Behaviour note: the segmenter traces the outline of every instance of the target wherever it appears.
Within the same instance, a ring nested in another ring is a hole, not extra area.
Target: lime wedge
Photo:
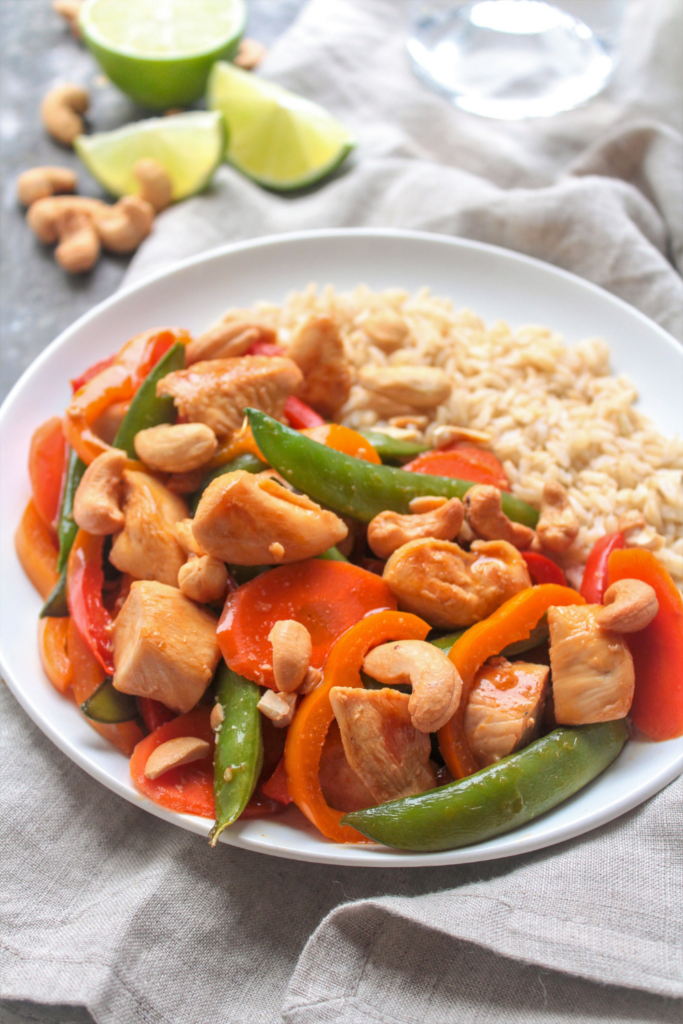
[[[133,167],[140,158],[153,158],[165,168],[173,183],[173,200],[177,201],[197,192],[206,185],[224,154],[225,134],[222,116],[218,112],[200,111],[159,118],[152,118],[130,124],[114,131],[79,136],[75,141],[75,149],[90,173],[113,195],[136,194],[140,185],[133,174]]]
[[[355,141],[346,128],[322,107],[275,84],[223,62],[218,62],[210,75],[207,96],[207,106],[224,114],[228,131],[226,157],[237,169],[264,186],[279,190],[291,190],[314,183],[326,175],[341,162],[355,145]]]
[[[83,39],[108,77],[125,93],[138,102],[155,109],[190,105],[203,95],[208,75],[213,64],[219,58],[230,59],[236,51],[247,20],[244,0],[85,0],[78,17]]]

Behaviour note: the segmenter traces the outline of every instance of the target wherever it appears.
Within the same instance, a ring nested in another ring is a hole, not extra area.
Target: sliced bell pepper
[[[613,550],[609,557],[608,584],[624,579],[637,579],[649,584],[656,592],[659,609],[653,621],[644,629],[625,636],[634,661],[635,673],[635,690],[633,703],[629,714],[635,726],[652,739],[658,741],[672,739],[683,735],[683,599],[669,573],[649,550],[635,549]]]
[[[79,376],[70,381],[73,393],[77,392],[87,383],[96,376],[111,365],[115,361],[116,355],[111,356],[99,361],[89,367]]]
[[[475,674],[488,658],[498,655],[509,645],[527,639],[545,612],[552,606],[584,604],[584,600],[576,590],[554,584],[544,584],[521,591],[498,608],[491,616],[468,629],[452,647],[449,656],[459,673],[463,684],[460,704],[452,718],[438,733],[439,746],[446,763],[455,778],[463,778],[478,771],[479,767],[470,750],[464,732],[464,715]]]
[[[273,773],[261,787],[263,793],[268,797],[286,806],[293,801],[289,793],[284,759],[284,754],[277,765]]]
[[[521,552],[522,556],[526,562],[528,570],[534,584],[538,584],[553,583],[562,586],[567,586],[567,581],[563,570],[554,562],[549,558],[539,553],[531,552]]]
[[[25,510],[15,534],[15,550],[24,571],[33,585],[45,601],[59,581],[59,575],[57,568],[58,552],[54,534],[39,515],[32,499]]]
[[[254,439],[250,426],[246,422],[239,430],[225,441],[221,442],[207,465],[210,470],[220,467],[244,454],[251,454],[263,462],[263,457]]]
[[[175,713],[168,708],[161,702],[151,698],[137,697],[138,705],[141,716],[147,729],[150,733],[177,717]]]
[[[309,406],[294,396],[290,396],[285,402],[284,411],[285,416],[290,426],[295,429],[310,429],[325,426],[325,420]]]
[[[42,519],[51,530],[55,530],[60,507],[60,501],[64,479],[66,456],[66,444],[60,417],[53,417],[37,428],[31,439],[29,458],[29,473],[35,507]]]
[[[492,452],[462,443],[458,443],[447,448],[425,452],[404,466],[405,471],[455,478],[476,483],[493,485],[504,491],[510,491],[510,485],[500,462]]]
[[[138,742],[130,760],[130,771],[133,782],[142,793],[156,803],[171,810],[207,818],[215,818],[215,806],[213,788],[213,758],[214,734],[209,721],[210,711],[209,706],[198,706],[188,713],[175,718]],[[194,737],[209,742],[211,749],[206,757],[182,766],[170,769],[154,780],[147,779],[144,773],[149,756],[160,744],[179,737]]]
[[[104,578],[102,559],[104,538],[79,530],[74,541],[69,557],[67,569],[67,598],[70,615],[84,642],[89,648],[107,675],[114,675],[112,631],[113,621],[102,600],[102,589]]]
[[[618,532],[605,535],[595,543],[588,557],[580,590],[587,604],[601,604],[606,589],[608,585],[608,565],[611,552],[625,547],[625,541],[622,533]]]
[[[72,669],[67,650],[67,639],[69,623],[69,619],[64,617],[56,618],[45,617],[38,620],[38,634],[39,654],[43,668],[50,681],[60,694],[65,694],[71,685],[72,677]]]
[[[301,430],[304,435],[335,450],[377,465],[381,465],[381,459],[369,441],[362,435],[348,427],[337,424],[323,424],[323,425]]]
[[[148,373],[136,391],[124,418],[117,432],[113,443],[114,447],[124,450],[133,461],[137,458],[134,443],[136,434],[142,430],[163,424],[176,422],[176,411],[173,397],[157,396],[157,383],[170,373],[185,368],[185,343],[175,342],[158,360]]]
[[[334,718],[329,693],[334,686],[363,687],[360,671],[364,657],[373,648],[388,641],[407,639],[425,639],[430,629],[428,624],[413,614],[392,611],[383,611],[366,617],[342,635],[331,649],[325,664],[324,676],[320,685],[304,698],[289,728],[285,748],[285,767],[289,794],[298,807],[326,838],[342,843],[362,843],[367,841],[354,829],[340,824],[343,813],[330,807],[323,796],[318,774],[322,752],[328,730]]]

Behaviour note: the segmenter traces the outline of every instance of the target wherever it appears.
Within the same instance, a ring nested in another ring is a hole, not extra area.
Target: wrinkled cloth
[[[530,855],[480,864],[422,869],[365,870],[289,862],[219,845],[217,849],[112,794],[80,770],[38,731],[4,688],[0,688],[1,839],[0,982],[3,1021],[46,1020],[77,1024],[92,1017],[101,1024],[278,1024],[358,1024],[464,1024],[680,1021],[683,1011],[683,779],[620,819],[577,839]],[[406,5],[395,0],[313,0],[268,56],[262,74],[323,103],[359,136],[354,160],[323,187],[285,198],[262,190],[225,165],[208,192],[164,213],[130,267],[129,283],[218,244],[282,231],[357,225],[422,229],[487,241],[533,255],[578,273],[623,297],[680,338],[683,334],[683,236],[681,38],[680,0],[631,0],[623,27],[623,60],[608,92],[584,108],[545,121],[513,124],[481,120],[459,112],[413,76],[404,50]]]

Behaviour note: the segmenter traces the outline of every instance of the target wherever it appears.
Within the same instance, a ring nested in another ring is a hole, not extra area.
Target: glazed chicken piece
[[[191,710],[203,694],[212,677],[221,655],[216,638],[216,618],[183,596],[177,588],[152,581],[137,581],[132,584],[130,592],[116,620],[114,636],[114,686],[122,692],[158,700],[177,713],[183,714]]]
[[[304,379],[297,391],[297,396],[325,417],[334,420],[339,410],[348,399],[351,386],[351,374],[337,326],[330,317],[316,314],[308,318],[294,333],[287,353],[302,372]]]
[[[505,601],[520,591],[532,586],[525,561],[515,547],[504,541],[474,541],[468,553],[454,543],[433,539],[418,539],[407,543],[394,552],[386,563],[383,576],[399,603],[401,609],[415,613],[435,627],[449,629],[469,626],[489,616]]]
[[[470,749],[481,767],[492,764],[509,754],[526,746],[538,736],[548,689],[549,667],[542,665],[521,662],[511,663],[504,658],[494,658],[483,666],[476,675],[466,708],[464,720],[464,730]]]
[[[376,802],[369,790],[348,763],[337,722],[333,721],[328,732],[321,757],[319,769],[319,779],[324,798],[329,806],[346,813],[374,806]]]
[[[372,795],[376,804],[424,792],[435,787],[435,776],[429,761],[431,746],[428,735],[417,731],[412,724],[408,708],[409,696],[390,688],[378,690],[366,690],[360,687],[333,687],[330,692],[330,701],[340,729],[344,750],[349,764]]]
[[[287,398],[296,391],[303,379],[301,371],[291,359],[274,356],[245,356],[238,358],[216,359],[194,363],[191,367],[168,374],[157,385],[157,395],[173,397],[180,414],[188,421],[206,423],[220,440],[234,433],[242,425],[245,407],[256,408],[277,419],[281,419]]]
[[[616,720],[627,716],[633,699],[635,677],[633,660],[627,645],[620,634],[602,628],[597,624],[596,615],[602,606],[596,605],[550,607],[548,614],[550,637],[550,656],[555,717],[559,725],[578,725]]]
[[[115,537],[109,559],[116,568],[138,580],[155,580],[173,587],[177,586],[178,573],[185,560],[185,554],[176,537],[174,525],[188,515],[188,509],[182,499],[170,491],[154,477],[144,472],[123,470],[123,509],[125,517],[125,528]]]

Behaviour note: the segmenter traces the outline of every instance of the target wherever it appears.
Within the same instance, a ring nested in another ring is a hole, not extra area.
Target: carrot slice
[[[403,466],[404,470],[426,474],[449,477],[495,486],[502,490],[509,491],[510,485],[500,462],[492,452],[471,446],[461,444],[444,449],[425,452]]]
[[[32,499],[28,504],[15,534],[15,550],[26,575],[43,599],[47,599],[57,583],[59,578],[57,567],[58,550],[56,542],[56,536],[45,523],[38,513],[34,502]]]
[[[44,671],[55,688],[62,694],[66,693],[71,684],[72,678],[72,667],[67,651],[67,641],[69,622],[69,617],[47,617],[38,620],[38,632],[39,654]]]
[[[210,711],[209,706],[201,706],[161,726],[137,744],[130,760],[130,772],[134,783],[141,792],[155,802],[171,810],[207,818],[215,818],[215,804],[213,792],[214,771],[213,764],[214,734],[209,721]],[[154,749],[168,740],[187,736],[199,738],[209,743],[212,747],[207,757],[170,770],[151,781],[144,774],[146,763]]]
[[[381,465],[381,460],[372,444],[362,435],[356,431],[343,425],[332,423],[312,427],[301,430],[301,433],[318,442],[343,453],[377,465]]]
[[[321,669],[332,646],[344,632],[371,612],[386,609],[396,610],[396,601],[383,579],[349,563],[311,559],[269,570],[228,596],[217,630],[217,638],[227,664],[234,671],[257,684],[275,688],[272,664],[272,648],[268,636],[275,622],[281,619],[293,619],[305,625],[312,636],[312,666]]]
[[[38,427],[32,436],[29,455],[29,473],[35,506],[38,513],[49,528],[54,531],[59,512],[66,460],[66,444],[60,417],[53,417]]]

